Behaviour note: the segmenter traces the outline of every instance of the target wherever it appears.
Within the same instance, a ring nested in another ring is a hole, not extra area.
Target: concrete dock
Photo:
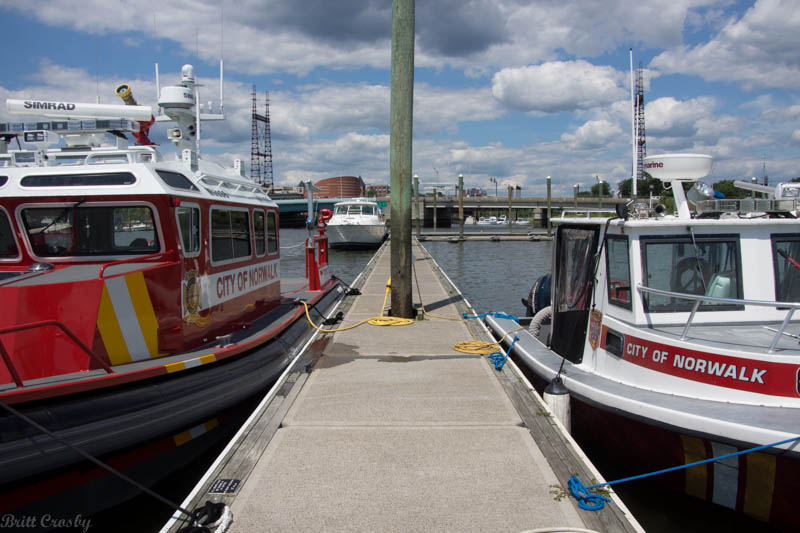
[[[329,334],[314,344],[313,358],[288,375],[273,403],[262,407],[262,412],[219,460],[184,505],[199,505],[213,493],[231,506],[234,518],[230,531],[520,531],[557,526],[608,531],[642,531],[616,497],[602,512],[583,511],[564,491],[570,474],[579,474],[583,480],[601,479],[510,361],[500,372],[483,356],[455,352],[454,344],[486,335],[482,325],[427,317],[407,326],[380,327],[366,324],[354,329]],[[414,289],[415,306],[423,305],[429,314],[456,318],[469,309],[457,289],[453,287],[421,246],[414,241],[415,271],[423,301]],[[380,314],[391,263],[388,245],[372,260],[357,297],[349,297],[343,327]],[[237,479],[233,491],[212,491],[210,487],[224,479]]]

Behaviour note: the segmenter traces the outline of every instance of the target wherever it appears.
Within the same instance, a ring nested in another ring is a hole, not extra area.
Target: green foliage
[[[726,199],[734,199],[745,198],[751,196],[750,192],[746,190],[735,187],[733,183],[735,180],[723,180],[712,184],[715,191],[723,193]]]
[[[611,194],[611,191],[609,183],[604,181],[591,186],[591,192],[590,196],[595,196],[593,197],[599,196],[601,189],[602,184],[602,195],[608,198]]]
[[[663,183],[660,179],[653,178],[644,172],[645,178],[637,180],[637,196],[640,198],[647,198],[650,194],[650,186],[652,186],[652,194],[655,196],[661,196],[663,189]],[[632,197],[632,179],[630,178],[619,183],[619,197]]]

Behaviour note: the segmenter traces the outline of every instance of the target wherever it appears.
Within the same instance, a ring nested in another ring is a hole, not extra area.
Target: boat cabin
[[[681,191],[675,194],[679,209],[678,216],[641,213],[609,218],[558,218],[553,263],[551,348],[562,357],[606,377],[652,389],[730,401],[732,392],[721,392],[719,386],[759,393],[758,397],[742,395],[741,400],[777,404],[800,395],[796,364],[800,362],[799,325],[793,314],[800,306],[800,223],[796,218],[796,200],[778,205],[775,200],[764,212],[746,212],[739,209],[707,211],[699,201],[700,214],[690,215]],[[656,380],[650,370],[662,373]],[[673,180],[673,188],[680,187],[680,181]]]
[[[0,124],[0,299],[3,303],[0,330],[6,364],[0,365],[0,383],[9,383],[140,361],[191,351],[245,327],[280,304],[280,258],[277,205],[260,186],[244,176],[240,161],[229,169],[198,156],[193,137],[197,117],[174,87],[165,87],[158,105],[180,126],[168,132],[178,149],[178,156],[167,161],[152,145],[128,146],[125,134],[140,132],[141,106],[113,106],[69,104],[72,114],[110,113],[124,118],[79,120],[73,118],[43,122]],[[189,91],[194,87],[193,70],[187,65],[180,90]],[[26,143],[23,150],[8,150],[8,141],[16,137]],[[112,132],[118,141],[113,145],[100,144],[100,136]],[[9,111],[25,105],[9,101]],[[132,113],[137,120],[127,119],[125,113]]]

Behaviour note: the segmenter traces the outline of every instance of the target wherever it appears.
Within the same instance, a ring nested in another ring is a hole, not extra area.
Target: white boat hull
[[[382,243],[388,231],[383,223],[370,225],[362,224],[329,224],[326,229],[329,239],[329,246],[335,248],[364,248],[377,247]]]

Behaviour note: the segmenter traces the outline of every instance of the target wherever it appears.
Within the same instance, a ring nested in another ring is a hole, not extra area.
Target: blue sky
[[[644,68],[648,153],[695,152],[714,155],[714,168],[708,180],[760,178],[764,164],[771,183],[800,176],[800,14],[796,0],[735,1],[731,0],[419,0],[416,4],[415,88],[413,168],[423,181],[453,182],[463,172],[467,186],[495,190],[488,178],[496,177],[500,185],[522,186],[526,194],[543,194],[546,175],[552,175],[554,194],[571,195],[574,183],[588,189],[597,175],[613,185],[631,175],[629,49],[634,48],[634,63]],[[182,65],[191,62],[206,88],[201,100],[218,100],[218,60],[224,55],[226,122],[203,125],[204,151],[230,165],[234,158],[250,159],[251,86],[269,92],[275,181],[279,186],[340,175],[361,175],[368,184],[389,182],[389,72],[391,17],[390,0],[236,0],[218,1],[0,0],[4,32],[0,98],[57,98],[68,101],[118,103],[113,87],[127,81],[140,104],[156,104],[154,64],[158,60],[162,84],[176,82]],[[169,152],[164,125],[158,124],[152,136]],[[2,106],[0,121],[10,120]]]

